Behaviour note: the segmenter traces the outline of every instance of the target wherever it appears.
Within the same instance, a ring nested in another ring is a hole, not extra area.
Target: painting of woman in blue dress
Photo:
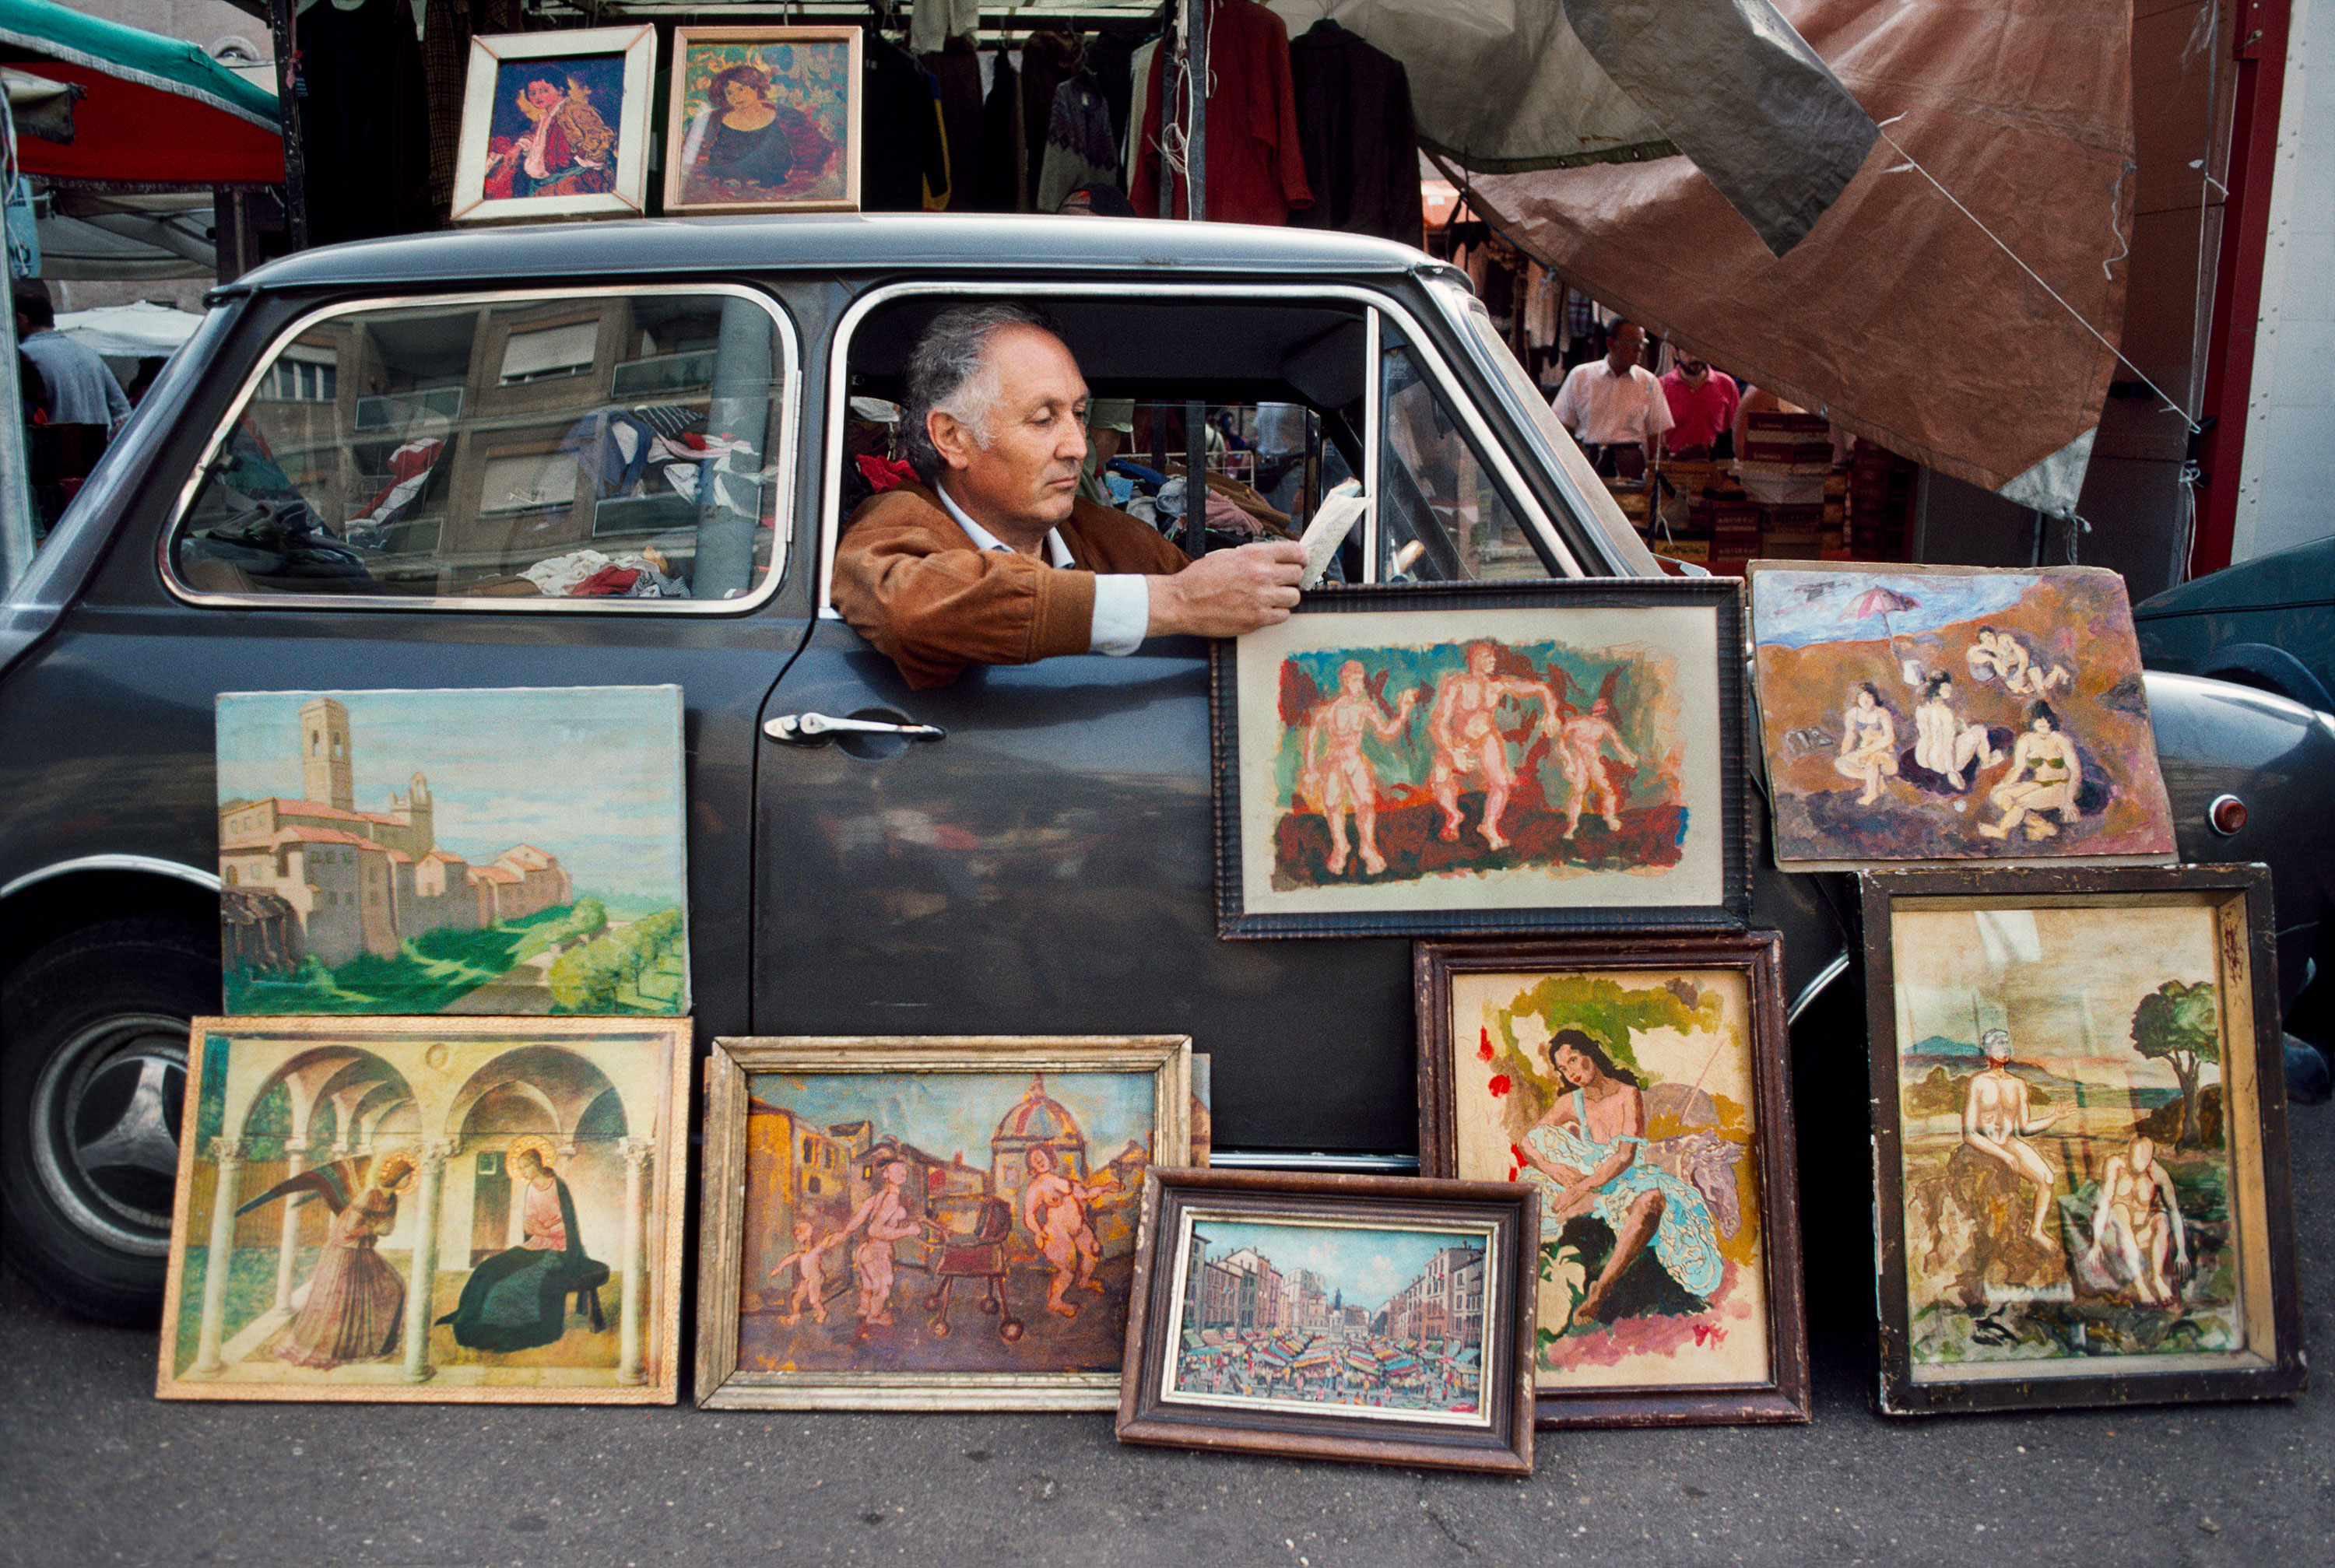
[[[1640,1155],[1646,1144],[1647,1115],[1642,1089],[1635,1074],[1616,1065],[1594,1036],[1569,1027],[1549,1038],[1549,1062],[1570,1092],[1560,1092],[1517,1147],[1525,1162],[1523,1176],[1541,1191],[1544,1235],[1571,1241],[1591,1221],[1612,1234],[1611,1248],[1574,1312],[1570,1328],[1584,1328],[1625,1312],[1699,1312],[1720,1282],[1723,1263],[1712,1217],[1701,1192]],[[1659,1272],[1651,1273],[1641,1264],[1650,1248]]]
[[[451,1327],[457,1344],[473,1350],[507,1353],[556,1343],[567,1331],[570,1298],[597,1332],[606,1327],[598,1290],[610,1277],[609,1266],[586,1255],[569,1186],[550,1167],[550,1141],[537,1135],[515,1140],[506,1158],[521,1207],[521,1244],[481,1261],[463,1285],[456,1311],[437,1321]]]

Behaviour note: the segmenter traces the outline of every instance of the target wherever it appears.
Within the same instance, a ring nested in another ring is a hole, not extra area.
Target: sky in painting
[[[1451,1245],[1483,1245],[1481,1234],[1332,1225],[1315,1222],[1250,1222],[1197,1216],[1191,1227],[1204,1241],[1206,1257],[1216,1258],[1244,1248],[1253,1248],[1284,1275],[1296,1269],[1308,1269],[1323,1276],[1325,1292],[1343,1293],[1345,1303],[1375,1311],[1419,1274],[1436,1252]]]
[[[480,866],[518,844],[532,844],[557,857],[582,892],[655,907],[682,904],[684,896],[680,691],[670,686],[438,691],[232,693],[221,695],[217,710],[218,799],[304,798],[298,711],[317,696],[332,696],[348,709],[354,809],[383,814],[419,771],[429,780],[437,844]]]
[[[1025,1071],[941,1072],[919,1070],[859,1073],[754,1073],[748,1079],[751,1096],[821,1127],[869,1119],[878,1138],[898,1137],[945,1160],[962,1153],[969,1166],[986,1169],[990,1164],[990,1144],[1001,1120],[1030,1090],[1033,1076]],[[1130,1139],[1148,1149],[1153,1122],[1153,1079],[1147,1071],[1071,1072],[1043,1074],[1044,1092],[1066,1108],[1087,1137],[1090,1166],[1100,1166],[1116,1156]]]
[[[1753,639],[1759,644],[1801,647],[1818,643],[1861,640],[1933,630],[2002,610],[2017,602],[2042,578],[2030,574],[1972,575],[1764,570],[1755,579],[1752,609]],[[1878,587],[1915,601],[1914,608],[1881,614],[1857,615],[1855,607],[1859,597]]]

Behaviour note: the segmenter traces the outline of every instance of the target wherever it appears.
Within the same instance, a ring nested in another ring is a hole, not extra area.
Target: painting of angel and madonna
[[[675,1132],[686,1098],[689,1032],[686,1021],[566,1019],[196,1019],[194,1022],[157,1391],[173,1399],[671,1403],[676,1396],[683,1144]]]
[[[1155,1174],[1147,1199],[1141,1297],[1129,1332],[1129,1375],[1119,1402],[1121,1439],[1493,1469],[1529,1468],[1530,1401],[1518,1398],[1516,1346],[1528,1331],[1528,1298],[1520,1288],[1533,1214],[1516,1188],[1451,1182],[1165,1170]]]
[[[1778,934],[1757,934],[1507,944],[1419,942],[1415,948],[1421,1049],[1421,1156],[1428,1174],[1523,1185],[1541,1206],[1536,1333],[1530,1369],[1543,1427],[1807,1421],[1810,1407]]]
[[[1215,674],[1220,934],[1237,936],[1739,924],[1747,905],[1740,668],[1721,651],[1739,645],[1739,601],[1733,582],[1599,582],[1319,590],[1287,622],[1219,645]]]
[[[225,1008],[229,1014],[683,1014],[689,1009],[681,688],[630,687],[224,693],[217,701],[217,763]]]
[[[699,1402],[712,1406],[874,1408],[1109,1408],[1117,1395],[1143,1175],[1156,1160],[1181,1166],[1189,1157],[1189,1045],[1185,1037],[956,1040],[717,1040],[708,1115],[708,1179],[700,1293]]]
[[[2119,573],[2092,566],[2020,570],[1905,566],[1879,571],[1814,568],[1799,563],[1753,562],[1749,569],[1757,687],[1774,806],[1776,860],[1788,870],[1853,869],[1864,865],[2052,859],[2085,865],[2169,862],[2175,847],[2126,586]]]
[[[2265,869],[2258,866],[1879,873],[1865,879],[1882,1277],[1883,1408],[1894,1412],[2285,1395],[2301,1388],[2281,1049]]]

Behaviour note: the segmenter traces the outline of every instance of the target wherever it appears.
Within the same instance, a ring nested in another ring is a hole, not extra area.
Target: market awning
[[[127,185],[228,186],[280,184],[284,177],[280,129],[273,95],[220,65],[194,44],[83,15],[45,0],[0,0],[0,61],[26,65],[45,80],[81,86],[86,93],[71,110],[72,140],[63,143],[28,135],[18,141],[22,171],[54,180]]]
[[[175,353],[203,322],[201,315],[144,301],[62,314],[56,318],[55,331],[104,356],[122,358],[167,357]]]
[[[1942,0],[1781,0],[1784,13],[1881,123],[1886,137],[1803,245],[1778,259],[1734,220],[1719,193],[1684,159],[1475,178],[1468,198],[1506,235],[1584,292],[1729,371],[1917,461],[2056,516],[2070,513],[2080,488],[2121,330],[2134,197],[2127,0],[2069,0],[2053,6],[1976,9]]]

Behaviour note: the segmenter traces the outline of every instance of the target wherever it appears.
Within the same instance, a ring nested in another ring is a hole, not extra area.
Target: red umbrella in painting
[[[1845,620],[1869,618],[1877,615],[1881,618],[1884,634],[1890,644],[1894,659],[1894,630],[1887,620],[1890,615],[1919,608],[1919,601],[1907,595],[1884,586],[1876,586],[1861,592],[1853,598],[1841,618]]]

